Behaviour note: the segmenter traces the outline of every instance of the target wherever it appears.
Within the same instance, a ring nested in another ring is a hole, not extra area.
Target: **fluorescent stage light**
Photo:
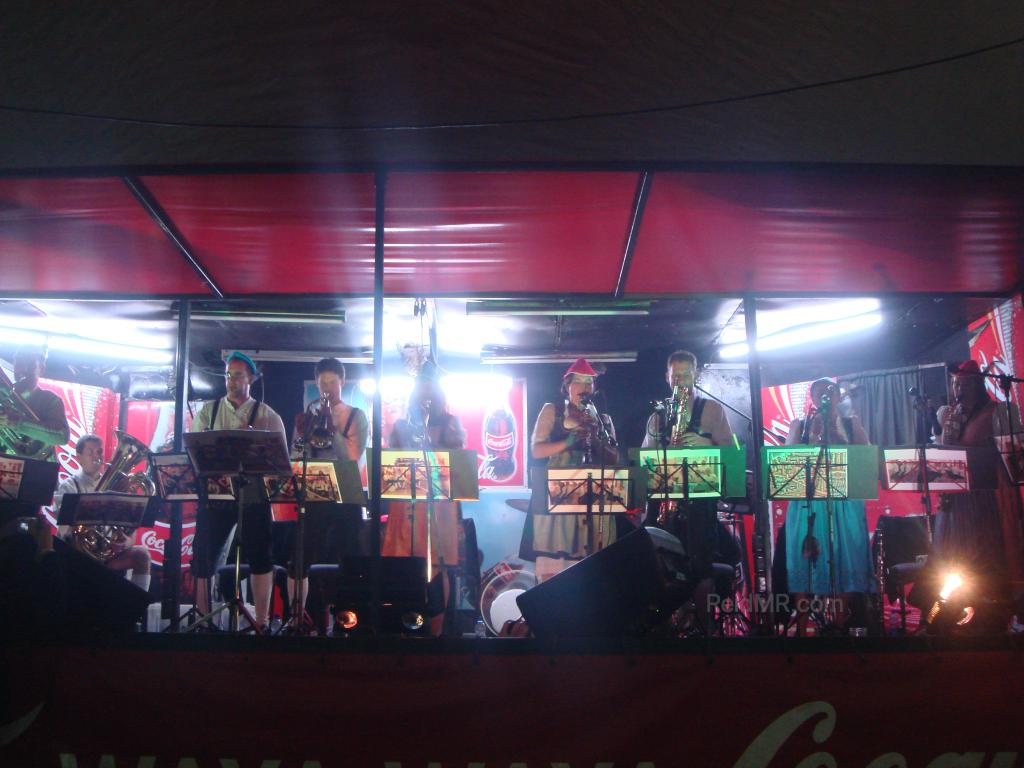
[[[47,315],[30,316],[0,315],[0,331],[7,339],[12,337],[11,331],[16,330],[56,336],[71,336],[117,345],[147,349],[170,350],[174,347],[174,336],[167,331],[163,322],[143,321],[133,321],[117,318],[78,318],[72,319]],[[74,334],[69,333],[69,329],[74,329]]]
[[[257,350],[236,350],[245,354],[255,361],[280,362],[316,363],[325,358],[333,357],[346,364],[372,364],[373,360],[372,353],[346,354],[334,352],[317,352],[285,350]],[[226,359],[234,349],[221,349],[221,356],[222,360]]]
[[[790,347],[844,335],[867,329],[879,325],[882,321],[882,315],[876,311],[867,314],[835,320],[798,326],[769,336],[760,336],[757,341],[757,350],[761,352]],[[719,350],[719,356],[724,359],[740,358],[748,355],[749,349],[747,342],[724,345]]]
[[[644,316],[650,314],[650,302],[591,302],[581,301],[561,303],[539,301],[494,299],[483,301],[467,301],[466,308],[466,315],[487,314],[525,316]]]
[[[794,306],[784,309],[758,310],[756,315],[759,337],[769,337],[788,329],[807,325],[810,318],[814,322],[824,322],[858,316],[879,311],[882,303],[877,298],[865,297],[830,301],[820,300],[797,300]],[[739,344],[746,340],[745,326],[742,314],[738,314],[734,319],[723,331],[719,340],[722,345]]]
[[[277,311],[216,311],[204,310],[190,313],[190,320],[201,320],[225,322],[271,323],[282,324],[336,325],[345,323],[346,318],[344,310],[332,313],[292,313]]]
[[[566,362],[571,363],[581,357],[591,362],[636,362],[638,354],[636,351],[588,352],[543,353],[534,354],[518,353],[507,351],[484,350],[481,354],[480,360],[481,364],[542,364]]]
[[[24,345],[35,346],[80,355],[163,365],[170,365],[174,359],[173,351],[104,342],[70,335],[54,335],[32,331],[26,331],[18,329],[3,329],[3,340],[20,346]]]

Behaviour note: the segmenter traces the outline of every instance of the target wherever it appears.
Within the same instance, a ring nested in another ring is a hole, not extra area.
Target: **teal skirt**
[[[830,580],[828,526],[825,500],[790,502],[786,519],[786,561],[789,592],[825,595],[831,593]],[[865,508],[863,500],[833,501],[832,507],[835,523],[833,547],[835,559],[835,577],[837,593],[877,591],[869,547]],[[817,543],[818,557],[810,557],[805,547],[812,512],[814,517],[812,535]]]

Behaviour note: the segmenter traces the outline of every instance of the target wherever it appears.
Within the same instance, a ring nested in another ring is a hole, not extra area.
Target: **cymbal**
[[[526,513],[529,511],[530,499],[506,499],[505,503],[510,507],[520,512]]]

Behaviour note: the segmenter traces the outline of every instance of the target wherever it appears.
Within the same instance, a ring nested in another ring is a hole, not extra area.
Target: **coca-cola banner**
[[[110,459],[116,446],[114,431],[117,427],[119,408],[119,396],[111,390],[102,387],[45,379],[39,381],[40,388],[54,393],[62,400],[70,431],[69,442],[56,448],[56,457],[59,464],[58,483],[78,474],[81,469],[76,457],[75,444],[85,434],[96,434],[103,440],[105,461]],[[43,511],[45,517],[55,529],[55,512],[47,506]]]
[[[0,764],[7,766],[211,766],[275,766],[279,768],[372,768],[482,766],[630,768],[840,766],[1017,766],[1024,748],[1024,698],[1019,694],[1021,643],[1005,639],[987,649],[963,650],[959,643],[870,642],[846,648],[766,645],[716,654],[724,645],[677,646],[675,652],[647,654],[640,645],[623,655],[535,648],[529,640],[481,640],[463,653],[429,653],[420,641],[362,652],[339,641],[311,641],[310,652],[271,649],[272,642],[211,642],[189,637],[170,644],[151,637],[149,647],[48,647],[0,650],[0,677],[9,684],[0,711]]]
[[[971,324],[968,328],[971,358],[977,361],[983,369],[991,373],[1018,376],[1017,370],[1024,372],[1024,312],[1022,308],[1021,295],[1004,302]],[[1002,402],[1007,398],[996,380],[986,379],[986,387],[990,396]],[[1020,404],[1024,389],[1019,385],[1013,385],[1012,397],[1015,403]]]

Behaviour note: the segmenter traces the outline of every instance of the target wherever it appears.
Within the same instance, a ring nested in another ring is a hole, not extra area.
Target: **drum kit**
[[[531,564],[516,558],[509,558],[494,565],[482,575],[479,606],[481,617],[489,633],[493,636],[498,636],[507,622],[515,622],[523,617],[515,599],[538,583]],[[506,504],[511,508],[523,513],[528,513],[529,499],[507,499]]]

